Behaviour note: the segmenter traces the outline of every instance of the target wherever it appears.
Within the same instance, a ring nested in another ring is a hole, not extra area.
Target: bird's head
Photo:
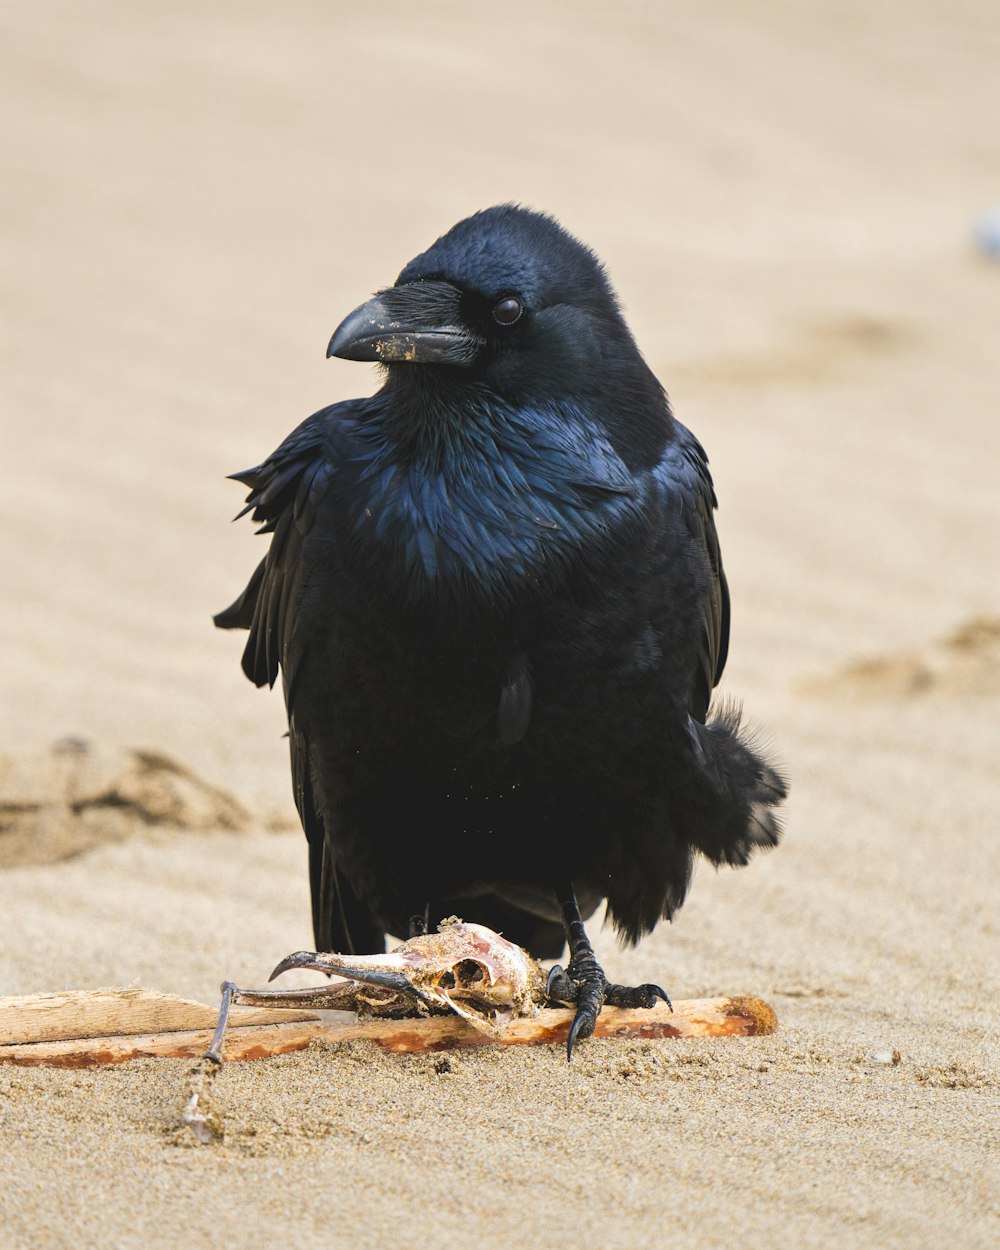
[[[327,354],[353,360],[382,362],[392,375],[411,383],[472,380],[506,398],[554,400],[608,389],[609,376],[623,368],[643,374],[662,395],[637,350],[598,257],[549,216],[510,204],[483,210],[457,224],[403,269],[395,284],[349,314],[333,334]]]

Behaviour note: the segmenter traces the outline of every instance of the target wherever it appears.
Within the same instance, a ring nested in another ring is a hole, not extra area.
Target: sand
[[[164,1060],[84,1073],[0,1068],[0,1246],[601,1246],[990,1247],[1000,1244],[1000,1048],[998,1042],[1000,611],[1000,267],[974,253],[973,221],[1000,198],[1000,9],[977,3],[579,5],[532,6],[125,3],[10,2],[3,13],[2,399],[0,771],[0,994],[139,983],[213,1002],[221,977],[261,985],[278,957],[310,943],[304,845],[289,796],[280,697],[254,691],[238,670],[239,639],[212,631],[208,616],[235,596],[262,550],[245,525],[228,526],[241,494],[223,475],[258,461],[313,408],[372,388],[369,370],[322,356],[339,319],[466,211],[511,198],[553,211],[604,256],[644,352],[712,456],[735,613],[726,683],[773,740],[792,778],[785,845],[741,872],[700,871],[684,912],[631,953],[597,930],[606,968],[620,980],[661,980],[676,997],[752,992],[772,1002],[782,1025],[774,1038],[723,1042],[591,1043],[567,1066],[559,1050],[491,1050],[450,1060],[323,1049],[224,1070],[225,1141],[204,1149],[177,1131],[188,1065]]]

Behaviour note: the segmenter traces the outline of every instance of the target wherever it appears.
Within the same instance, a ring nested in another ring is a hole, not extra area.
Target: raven
[[[259,466],[232,476],[250,489],[245,509],[272,539],[241,597],[214,619],[219,627],[250,629],[242,668],[258,687],[283,679],[295,800],[308,841],[314,931],[318,948],[348,953],[383,950],[386,932],[400,936],[457,910],[544,957],[558,957],[568,940],[569,965],[550,974],[550,995],[577,1007],[568,1045],[592,1032],[603,1003],[646,1007],[667,996],[658,986],[622,987],[606,982],[582,923],[604,901],[619,936],[632,945],[682,904],[697,851],[715,864],[744,864],[755,850],[776,845],[785,781],[741,730],[738,706],[709,707],[727,656],[731,610],[713,515],[716,502],[705,451],[672,412],[666,394],[638,351],[598,257],[547,215],[504,204],[462,220],[404,268],[395,283],[352,312],[334,332],[326,355],[381,363],[384,383],[374,396],[334,404],[309,417]]]

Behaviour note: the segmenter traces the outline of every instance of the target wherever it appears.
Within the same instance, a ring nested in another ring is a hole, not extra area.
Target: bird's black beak
[[[476,337],[462,322],[460,311],[461,292],[448,282],[427,279],[387,289],[349,314],[335,331],[328,345],[327,355],[359,361],[431,363],[467,366],[473,362],[481,345]]]

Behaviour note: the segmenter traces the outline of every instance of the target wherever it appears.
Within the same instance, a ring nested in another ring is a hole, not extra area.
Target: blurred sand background
[[[309,411],[375,385],[365,367],[323,358],[334,325],[444,229],[474,209],[511,198],[552,212],[605,258],[643,351],[711,455],[735,614],[726,683],[773,739],[793,779],[785,845],[738,874],[700,870],[684,913],[631,953],[602,934],[598,952],[618,980],[660,979],[675,997],[751,992],[774,1004],[782,1029],[766,1041],[583,1045],[570,1068],[559,1051],[463,1053],[442,1073],[431,1059],[320,1051],[226,1069],[227,1137],[218,1147],[183,1149],[177,1131],[187,1064],[154,1061],[93,1073],[0,1068],[0,1246],[713,1246],[738,1242],[814,1247],[1000,1245],[1000,1054],[998,1048],[1000,732],[1000,267],[974,253],[972,221],[1000,196],[1000,7],[970,2],[581,4],[114,3],[7,0],[0,17],[2,115],[0,617],[0,994],[137,983],[213,1001],[222,976],[258,985],[281,955],[310,944],[304,840],[293,821],[280,697],[255,691],[239,672],[240,638],[213,631],[209,616],[236,595],[264,548],[245,523],[229,526],[242,492],[223,475],[259,461]]]

